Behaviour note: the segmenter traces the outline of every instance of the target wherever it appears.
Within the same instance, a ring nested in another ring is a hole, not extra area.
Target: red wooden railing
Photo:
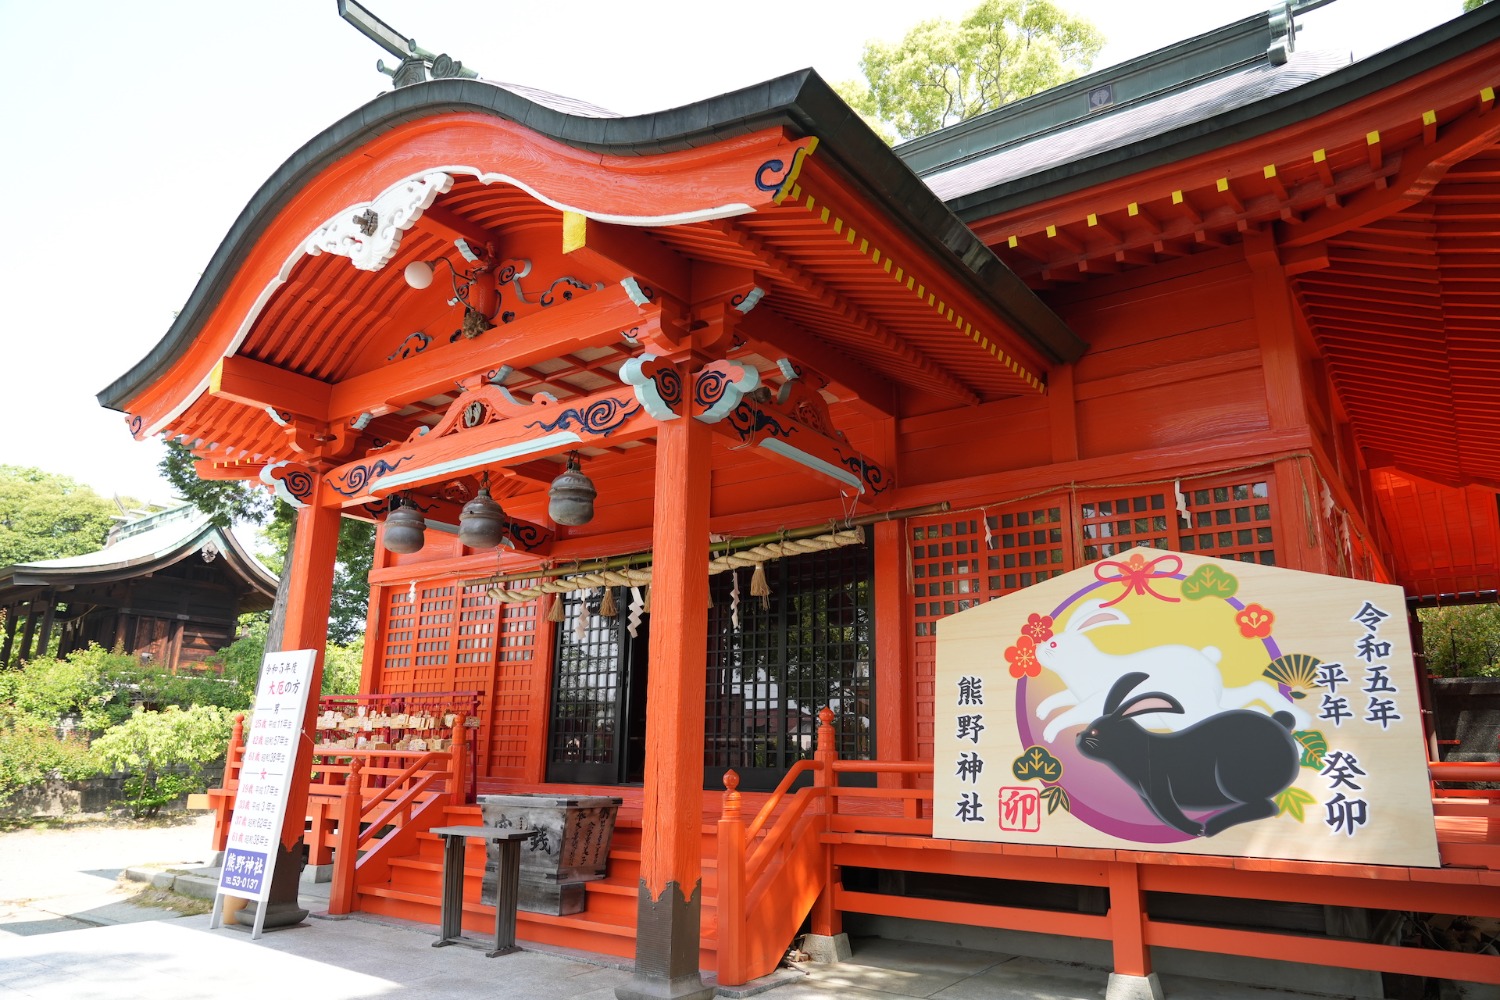
[[[728,774],[719,828],[718,982],[736,986],[774,970],[806,915],[815,934],[838,933],[841,912],[884,914],[1112,941],[1115,971],[1138,976],[1150,970],[1149,948],[1155,946],[1500,984],[1500,957],[1292,934],[1209,927],[1155,920],[1144,909],[1147,891],[1338,905],[1479,917],[1500,917],[1496,872],[1500,872],[1500,790],[1433,788],[1443,869],[1283,861],[1222,865],[1225,859],[1140,853],[945,841],[946,850],[933,850],[931,763],[836,760],[830,711],[823,709],[816,759],[796,764],[747,828],[742,819],[737,775]],[[835,873],[840,865],[1108,887],[1112,909],[1104,916],[861,893],[844,889]],[[1500,782],[1500,763],[1430,763],[1434,783]],[[887,777],[876,787],[841,787],[840,774],[873,773]],[[815,785],[791,792],[796,779],[811,772]]]

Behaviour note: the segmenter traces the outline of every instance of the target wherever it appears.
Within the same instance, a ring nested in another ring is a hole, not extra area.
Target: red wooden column
[[[297,905],[301,868],[301,842],[305,825],[312,753],[315,740],[316,709],[321,685],[341,515],[338,508],[309,505],[299,509],[289,565],[290,583],[281,650],[316,649],[317,653],[306,696],[307,706],[297,752],[267,910],[265,927],[285,926],[305,920],[308,912]],[[236,916],[241,923],[253,923],[253,908],[248,906]]]
[[[710,468],[710,427],[688,415],[661,422],[656,448],[652,594],[653,624],[650,635],[642,841],[634,978],[615,992],[620,1000],[709,998],[715,990],[703,984],[699,968],[701,905],[701,840],[708,583]],[[684,371],[684,399],[693,400],[693,378]]]

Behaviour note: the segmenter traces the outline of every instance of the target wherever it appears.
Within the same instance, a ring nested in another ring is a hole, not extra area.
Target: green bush
[[[204,786],[202,773],[206,766],[223,758],[232,726],[232,712],[219,706],[195,705],[184,710],[172,705],[160,712],[140,710],[93,742],[92,753],[104,769],[127,773],[126,803],[135,817],[154,816],[160,808],[186,792],[201,791]]]
[[[6,802],[23,789],[40,785],[53,774],[67,781],[95,775],[100,770],[86,739],[74,734],[60,737],[52,726],[27,717],[14,715],[0,720],[0,805]]]

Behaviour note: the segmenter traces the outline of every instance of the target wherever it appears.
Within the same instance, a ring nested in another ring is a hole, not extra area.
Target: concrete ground
[[[0,833],[0,1000],[199,1000],[279,995],[339,1000],[397,997],[425,1000],[614,1000],[614,987],[628,983],[632,974],[618,962],[529,946],[519,953],[488,959],[480,947],[431,948],[437,928],[357,916],[347,920],[314,919],[251,942],[249,929],[231,925],[210,931],[208,915],[186,916],[128,901],[144,884],[115,881],[128,868],[139,876],[198,868],[207,860],[211,818],[201,817],[182,826],[151,829],[101,827]],[[1095,1000],[1104,996],[1108,973],[1095,968],[943,946],[869,939],[853,941],[853,959],[837,964],[806,963],[780,973],[768,1000],[876,1000],[1024,998],[1031,1000]],[[1163,975],[1164,994],[1173,1000],[1293,1000],[1300,995]],[[326,904],[327,886],[304,886],[303,905],[316,911]]]

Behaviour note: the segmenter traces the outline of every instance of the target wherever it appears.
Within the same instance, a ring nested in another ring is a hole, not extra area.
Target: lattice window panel
[[[384,647],[381,662],[384,671],[410,667],[417,620],[416,613],[417,609],[415,592],[411,589],[391,587],[385,590],[386,602],[384,619]]]
[[[1078,522],[1082,545],[1083,562],[1087,563],[1103,558],[1113,558],[1130,549],[1142,545],[1160,549],[1175,548],[1177,513],[1169,494],[1165,490],[1141,494],[1095,491],[1078,502]]]
[[[530,748],[540,736],[531,730],[531,703],[536,692],[545,691],[538,679],[542,672],[536,658],[536,633],[539,619],[538,601],[496,604],[498,630],[491,704],[489,762],[488,774],[492,776],[505,772],[524,773]]]
[[[599,614],[603,590],[583,590],[554,597],[563,602],[565,622],[559,623],[553,692],[552,717],[548,745],[548,761],[558,781],[566,768],[572,780],[617,781],[615,769],[618,765],[621,689],[629,665],[623,661],[628,649],[624,616],[606,617]]]
[[[487,595],[485,585],[468,585],[463,587],[460,596],[453,662],[461,665],[488,664],[493,660],[496,623],[496,604]],[[487,676],[487,670],[477,676]]]
[[[1273,527],[1274,504],[1269,480],[1253,480],[1216,483],[1188,483],[1183,486],[1189,513],[1187,522],[1180,522],[1180,551],[1275,566]]]
[[[818,712],[825,704],[834,709],[839,756],[848,759],[868,759],[874,754],[873,621],[873,554],[869,546],[853,546],[774,560],[765,565],[771,595],[765,605],[750,594],[751,568],[736,569],[739,589],[738,627],[734,624],[733,575],[726,573],[711,577],[712,606],[709,612],[705,766],[711,771],[734,767],[746,788],[773,787],[787,768],[815,751]]]
[[[1067,526],[1068,508],[1061,501],[1051,500],[1001,508],[996,513],[980,512],[915,520],[909,526],[912,582],[911,651],[915,688],[918,759],[931,759],[933,751],[934,687],[937,630],[943,617],[1060,574],[1072,568]]]

